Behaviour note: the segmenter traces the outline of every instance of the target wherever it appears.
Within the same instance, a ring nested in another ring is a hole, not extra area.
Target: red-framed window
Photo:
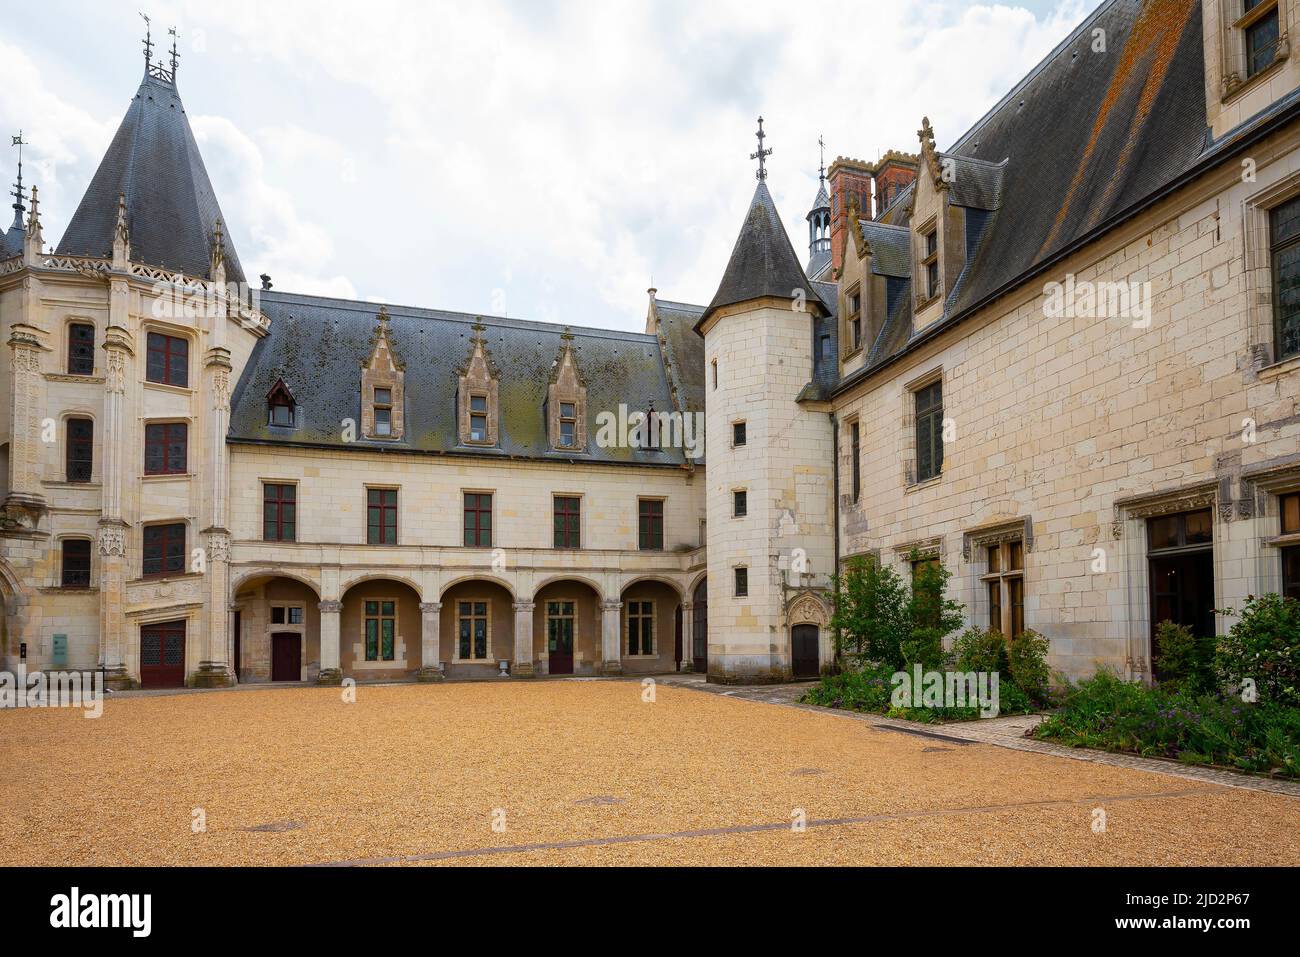
[[[657,499],[639,499],[638,512],[639,549],[644,550],[663,550],[663,500]]]
[[[183,474],[187,471],[187,453],[188,427],[186,423],[152,423],[145,426],[145,450],[144,475]]]
[[[147,336],[146,377],[147,381],[183,387],[188,387],[189,358],[188,353],[188,340],[150,331]]]
[[[396,489],[367,489],[367,540],[370,545],[388,545],[397,544],[397,523],[398,493]]]
[[[581,499],[576,497],[555,496],[554,501],[554,548],[580,548],[580,519]]]
[[[492,527],[492,495],[488,493],[464,493],[464,545],[468,547],[490,547]]]
[[[94,425],[93,420],[86,418],[70,418],[66,422],[67,434],[65,459],[66,469],[66,481],[79,483],[90,482],[92,476]]]
[[[296,486],[289,484],[280,484],[264,483],[264,541],[296,541]]]
[[[61,587],[88,587],[91,582],[91,542],[87,539],[65,539],[62,544],[61,569]]]
[[[85,323],[73,323],[69,327],[67,366],[67,374],[90,376],[94,373],[95,325]]]
[[[186,537],[186,523],[174,523],[169,524],[146,526],[143,531],[143,567],[142,572],[145,577],[152,577],[175,574],[185,574]]]

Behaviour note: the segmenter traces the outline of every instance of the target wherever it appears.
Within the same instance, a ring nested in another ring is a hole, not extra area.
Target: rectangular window
[[[1243,14],[1243,18],[1258,8],[1266,8],[1244,26],[1244,39],[1246,51],[1246,77],[1250,78],[1270,66],[1274,61],[1279,45],[1279,13],[1277,3],[1258,0],[1245,0]]]
[[[1270,232],[1276,361],[1300,354],[1300,196],[1270,210]]]
[[[396,611],[396,601],[391,599],[376,599],[364,601],[365,661],[395,661],[395,640],[397,616]]]
[[[147,381],[188,388],[188,340],[159,333],[149,332],[147,338],[146,376]]]
[[[824,363],[830,362],[832,358],[831,337],[828,335],[822,335],[819,338],[820,361]]]
[[[90,586],[91,564],[91,542],[87,539],[65,539],[62,544],[61,573],[61,583],[63,588],[86,587]]]
[[[66,481],[80,483],[91,481],[93,462],[93,448],[94,426],[93,420],[84,418],[67,419],[66,459],[65,466]]]
[[[301,625],[304,620],[304,610],[302,606],[292,606],[276,605],[271,607],[271,624],[280,624]]]
[[[860,425],[858,421],[850,423],[851,485],[852,502],[856,503],[860,500],[861,486],[861,472],[860,461],[861,457],[860,438]]]
[[[745,517],[747,514],[747,492],[744,490],[737,490],[733,492],[733,517]]]
[[[650,601],[629,601],[628,606],[628,616],[627,655],[632,656],[648,656],[654,654],[653,640],[654,632],[654,603]]]
[[[464,661],[479,661],[488,659],[488,606],[486,602],[478,601],[460,601],[458,605],[458,634],[457,659]]]
[[[263,537],[265,541],[296,541],[296,486],[291,484],[276,484],[264,483],[264,532]]]
[[[734,568],[734,597],[748,597],[748,586],[747,567],[741,567]]]
[[[1018,637],[1024,630],[1024,580],[1023,541],[1015,540],[986,547],[986,569],[982,579],[987,589],[989,604],[989,628],[1011,637]]]
[[[988,627],[1001,633],[1003,629],[1001,595],[1002,583],[999,579],[987,582],[989,601],[989,622]]]
[[[92,375],[94,371],[95,347],[95,328],[94,324],[74,323],[69,326],[69,334],[67,364],[67,373],[73,375]]]
[[[470,440],[476,442],[486,442],[488,438],[488,397],[484,395],[470,395]]]
[[[733,423],[733,446],[745,446],[747,441],[746,430],[746,423],[742,421]]]
[[[925,299],[929,300],[939,295],[939,272],[937,238],[937,230],[931,230],[924,235],[924,256],[921,264],[925,272]]]
[[[563,448],[576,448],[576,429],[577,423],[576,404],[571,402],[560,402],[559,431],[559,445]]]
[[[943,447],[942,432],[943,411],[941,382],[937,381],[915,392],[916,441],[917,451],[917,482],[922,482],[937,476],[942,472]]]
[[[278,401],[271,404],[270,409],[270,424],[275,426],[288,427],[293,427],[293,406],[284,401]]]
[[[184,574],[185,568],[186,540],[186,526],[184,523],[146,526],[143,531],[143,576],[154,577],[175,574]]]
[[[490,547],[492,542],[492,495],[488,493],[464,493],[464,545],[468,547]]]
[[[554,548],[580,548],[580,517],[581,499],[576,497],[554,497]]]
[[[638,499],[639,549],[644,550],[663,550],[663,500],[651,499]]]
[[[846,296],[846,308],[850,338],[851,348],[855,351],[861,347],[861,309],[862,297],[859,289],[855,289]]]
[[[1282,595],[1300,600],[1300,545],[1281,548],[1282,574]],[[1281,497],[1279,501],[1281,516],[1281,530],[1284,535],[1300,534],[1300,493],[1292,493]]]
[[[188,427],[186,423],[152,423],[145,426],[145,450],[144,475],[183,474],[187,471],[187,449]]]
[[[712,388],[716,390],[718,386],[719,379],[718,374],[718,364],[717,360],[713,360],[711,363]]]
[[[374,545],[397,545],[397,525],[398,489],[367,489],[367,543]]]
[[[392,390],[388,388],[382,388],[376,387],[373,392],[374,428],[374,434],[378,436],[392,436]]]

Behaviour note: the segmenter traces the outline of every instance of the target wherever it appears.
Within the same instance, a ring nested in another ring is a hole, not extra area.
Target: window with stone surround
[[[65,588],[80,588],[89,587],[91,583],[91,540],[71,538],[61,541],[61,586]]]
[[[475,322],[466,357],[457,371],[457,418],[460,443],[467,446],[493,447],[498,443],[499,398],[499,371],[494,362],[485,336],[486,328],[481,322]]]
[[[1278,0],[1242,0],[1242,14],[1232,27],[1241,33],[1240,40],[1244,45],[1245,78],[1250,79],[1272,65],[1278,53],[1281,37]]]
[[[664,546],[663,525],[664,503],[662,499],[644,499],[638,499],[638,541],[640,550],[661,551]]]
[[[746,421],[738,421],[732,423],[732,443],[733,447],[738,447],[745,446],[747,442]]]
[[[921,261],[924,279],[924,294],[927,301],[938,296],[940,292],[939,255],[937,235],[937,229],[932,228],[923,235],[923,257]]]
[[[95,325],[88,323],[71,323],[68,327],[68,340],[67,373],[71,375],[91,376],[94,372],[95,348]]]
[[[733,490],[733,517],[739,518],[747,516],[747,491],[743,489],[738,490]]]
[[[851,460],[850,465],[850,487],[853,504],[857,504],[860,500],[861,488],[861,467],[860,422],[855,419],[848,424],[849,434],[849,444]]]
[[[1281,547],[1282,579],[1282,595],[1300,600],[1300,543]],[[1300,491],[1279,496],[1279,507],[1281,518],[1281,531],[1284,536],[1300,536]]]
[[[364,438],[385,441],[401,441],[404,436],[404,364],[398,355],[389,326],[390,318],[385,307],[381,307],[377,317],[377,324],[371,340],[370,354],[362,368],[361,382],[362,416],[361,431]]]
[[[302,625],[304,621],[304,605],[285,605],[277,604],[270,607],[270,623],[274,625]]]
[[[364,652],[366,661],[395,661],[395,636],[397,632],[397,600],[391,598],[365,599],[364,606]]]
[[[464,529],[463,544],[467,547],[491,547],[492,539],[492,493],[466,492],[464,496]]]
[[[295,413],[296,403],[291,393],[282,380],[278,380],[268,394],[268,421],[271,426],[293,427],[295,422]]]
[[[655,602],[648,600],[628,601],[626,654],[630,657],[655,655],[654,637],[655,633]]]
[[[66,419],[65,478],[69,483],[86,483],[91,481],[93,468],[94,422],[90,418],[77,417]]]
[[[188,427],[186,423],[171,422],[169,423],[148,423],[145,428],[145,442],[144,475],[170,475],[185,474],[187,470]]]
[[[393,488],[367,488],[367,543],[373,545],[396,545],[398,540],[398,490]]]
[[[1271,209],[1269,215],[1270,256],[1273,290],[1274,336],[1275,359],[1280,360],[1300,354],[1300,196],[1296,196]]]
[[[846,294],[845,307],[846,311],[845,320],[846,337],[849,347],[847,354],[851,355],[862,348],[862,292],[860,286],[855,286]]]
[[[935,381],[917,389],[914,393],[915,414],[916,462],[916,483],[924,482],[941,474],[943,459],[943,414],[942,381]]]
[[[457,633],[456,660],[464,662],[484,661],[489,659],[490,605],[486,600],[471,599],[457,602]]]
[[[581,547],[581,498],[574,496],[556,496],[553,500],[553,522],[554,530],[553,543],[555,548],[565,548],[576,549]]]
[[[733,569],[734,580],[733,597],[748,597],[748,570],[747,566],[738,566]]]
[[[146,338],[146,379],[150,382],[188,388],[189,356],[189,343],[187,339],[156,332],[148,332]]]
[[[548,386],[545,411],[548,436],[553,449],[580,452],[586,448],[586,403],[587,389],[579,369],[573,335],[566,330],[561,336],[560,349],[554,362]]]
[[[186,525],[182,522],[144,526],[142,533],[142,552],[143,556],[142,573],[143,577],[156,577],[185,574],[186,538]]]
[[[980,578],[987,593],[989,609],[987,627],[1011,638],[1017,637],[1024,632],[1024,546],[1022,540],[1011,540],[985,546],[985,574]]]
[[[263,540],[290,542],[296,541],[296,488],[295,484],[275,483],[263,483]]]

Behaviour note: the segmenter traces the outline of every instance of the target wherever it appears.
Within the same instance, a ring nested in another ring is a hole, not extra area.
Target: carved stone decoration
[[[1191,511],[1214,507],[1217,496],[1217,483],[1206,483],[1189,488],[1171,491],[1117,501],[1114,506],[1117,520],[1125,516],[1129,518],[1141,519],[1185,511]]]
[[[343,606],[341,601],[337,600],[325,600],[318,603],[318,610],[324,614],[339,614]]]
[[[1111,529],[1112,539],[1117,540],[1122,539],[1124,525],[1123,521],[1117,520],[1112,522]]]
[[[978,550],[989,547],[1015,541],[1021,542],[1026,552],[1032,552],[1034,543],[1032,517],[1027,516],[968,531],[963,537],[962,557],[964,562],[970,562]]]
[[[949,188],[949,184],[943,177],[933,129],[928,117],[924,117],[918,135],[921,145],[921,157],[931,174],[933,185],[938,189],[945,190]]]
[[[362,366],[361,386],[362,432],[365,438],[400,442],[404,434],[404,364],[398,355],[389,328],[390,319],[385,306],[381,306],[377,319],[377,325],[371,339],[369,356]],[[390,401],[389,428],[386,434],[376,429],[376,389],[387,390]]]
[[[795,598],[790,605],[787,614],[787,621],[789,625],[802,624],[813,624],[821,628],[825,628],[829,620],[829,615],[823,601],[812,593],[805,593]]]
[[[124,557],[126,549],[126,531],[124,526],[116,524],[106,524],[99,527],[98,545],[99,555],[107,557]]]
[[[553,366],[548,387],[546,413],[548,434],[551,448],[560,451],[584,452],[587,443],[586,406],[587,389],[578,367],[576,354],[573,345],[574,336],[566,329],[561,338],[561,347]],[[566,445],[563,429],[564,422],[572,423],[572,440]],[[561,415],[567,405],[574,413],[570,416]]]
[[[228,562],[230,554],[230,537],[228,533],[222,532],[209,532],[207,540],[207,557],[210,562]]]
[[[895,554],[905,559],[915,551],[920,560],[940,558],[943,553],[943,537],[934,537],[928,539],[909,542],[895,547]]]
[[[498,427],[499,417],[498,388],[500,372],[493,359],[485,337],[486,328],[480,320],[475,322],[467,356],[458,369],[457,414],[460,444],[478,446],[495,446],[498,442]],[[474,438],[472,424],[474,415],[486,415],[485,436],[481,439]],[[476,399],[485,399],[486,412],[472,408]]]

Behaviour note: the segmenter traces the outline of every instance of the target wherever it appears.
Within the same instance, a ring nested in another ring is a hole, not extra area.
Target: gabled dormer
[[[268,417],[268,424],[272,426],[291,428],[295,426],[296,422],[297,404],[291,392],[282,379],[278,379],[267,395]]]
[[[486,328],[481,321],[475,323],[467,357],[458,369],[457,418],[460,444],[471,446],[492,447],[498,445],[499,402],[498,398],[500,373],[493,360],[485,336]]]
[[[885,326],[907,288],[910,278],[909,229],[875,221],[851,204],[855,227],[845,237],[841,255],[839,330],[841,374],[849,374],[868,362]]]
[[[585,451],[587,438],[586,419],[586,402],[587,388],[579,370],[576,353],[573,346],[574,336],[566,329],[561,336],[561,347],[553,366],[548,386],[545,413],[550,447],[555,451],[580,452]]]
[[[965,263],[965,221],[961,208],[952,203],[951,189],[955,178],[956,160],[938,153],[931,123],[925,118],[918,133],[921,145],[920,164],[921,170],[912,192],[910,216],[912,236],[912,292],[915,329],[921,330],[943,316],[945,299],[950,294]]]
[[[362,367],[361,386],[362,435],[369,440],[400,441],[404,434],[404,382],[405,368],[396,351],[389,328],[390,316],[382,305],[377,317],[377,325],[371,340],[369,356]]]
[[[1300,87],[1300,65],[1293,54],[1290,35],[1297,26],[1300,9],[1293,0],[1201,0],[1205,49],[1205,87],[1207,118],[1216,139]],[[1171,28],[1170,35],[1176,37],[1179,33]]]

